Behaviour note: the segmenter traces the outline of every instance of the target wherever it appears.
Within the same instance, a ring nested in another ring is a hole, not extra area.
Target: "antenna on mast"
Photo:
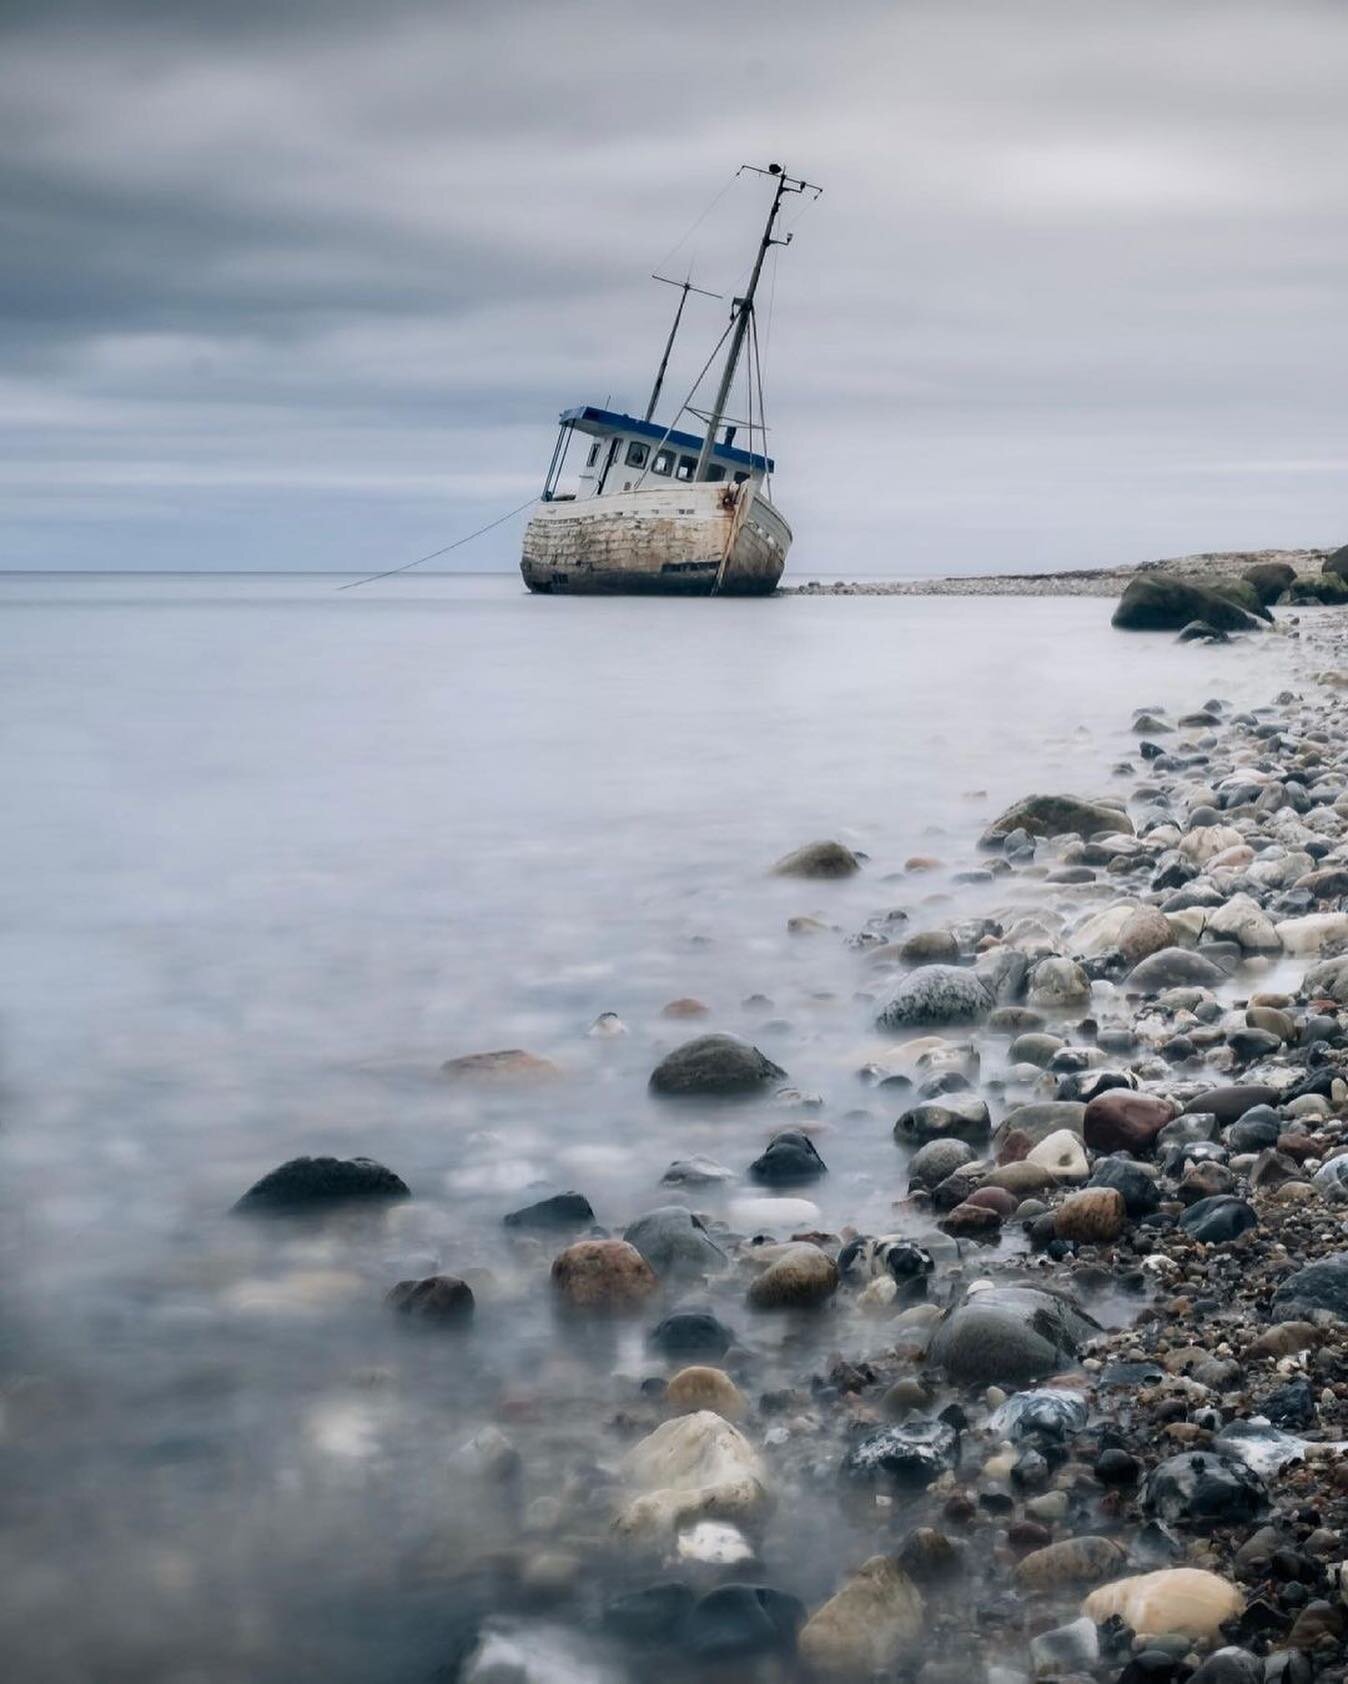
[[[767,251],[774,245],[788,245],[793,237],[789,232],[784,239],[774,238],[773,232],[784,196],[789,193],[811,193],[817,200],[823,189],[802,179],[790,177],[780,164],[774,163],[764,168],[742,164],[737,174],[753,173],[773,178],[776,183],[774,194],[745,295],[732,301],[733,332],[716,398],[709,416],[707,430],[693,476],[694,480],[705,480],[716,441],[716,433],[724,414],[744,345],[754,305],[754,300]]]
[[[655,274],[650,278],[680,288],[681,294],[648,402],[643,419],[649,421],[652,417],[660,395],[669,360],[689,293],[696,292],[703,296],[720,299],[723,295],[692,286],[690,276],[681,282]]]

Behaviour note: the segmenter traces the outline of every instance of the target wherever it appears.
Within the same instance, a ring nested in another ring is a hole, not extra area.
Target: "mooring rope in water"
[[[538,500],[536,496],[530,496],[526,501],[480,528],[435,551],[395,568],[340,585],[335,589],[342,591],[375,582],[402,573],[460,547],[483,535],[518,515]]]

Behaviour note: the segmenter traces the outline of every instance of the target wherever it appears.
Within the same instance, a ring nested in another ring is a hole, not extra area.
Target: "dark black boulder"
[[[388,1294],[386,1302],[401,1313],[422,1321],[445,1325],[461,1325],[472,1320],[475,1304],[473,1293],[467,1283],[457,1277],[438,1275],[416,1280],[407,1280],[397,1283]]]
[[[684,1581],[673,1580],[654,1584],[615,1597],[606,1604],[602,1612],[602,1624],[621,1639],[634,1643],[654,1643],[668,1640],[687,1617],[694,1603],[694,1592]]]
[[[540,1230],[566,1230],[589,1226],[596,1220],[588,1199],[578,1192],[568,1190],[509,1213],[502,1218],[505,1227]]]
[[[798,1633],[807,1613],[799,1599],[766,1586],[733,1583],[722,1585],[701,1597],[687,1615],[678,1634],[684,1647],[700,1660],[714,1662],[737,1660],[768,1654],[793,1654]]]
[[[924,1489],[943,1473],[954,1468],[959,1461],[959,1437],[954,1428],[941,1420],[919,1421],[886,1428],[868,1435],[850,1449],[844,1457],[840,1470],[847,1478],[861,1482],[877,1483],[909,1491]]]
[[[1348,1252],[1339,1252],[1297,1271],[1284,1280],[1275,1292],[1272,1301],[1271,1316],[1274,1321],[1307,1317],[1316,1310],[1326,1311],[1338,1318],[1348,1320]]]
[[[236,1211],[255,1213],[303,1213],[350,1202],[389,1201],[411,1197],[410,1190],[397,1174],[368,1157],[343,1160],[330,1157],[298,1157],[283,1164],[254,1184],[233,1206]]]
[[[721,1357],[733,1342],[734,1336],[731,1330],[708,1310],[684,1310],[675,1312],[665,1318],[649,1333],[648,1344],[665,1356],[680,1359],[694,1357]]]
[[[1239,1524],[1260,1518],[1267,1508],[1267,1493],[1263,1481],[1244,1462],[1205,1451],[1191,1451],[1174,1456],[1159,1464],[1146,1479],[1143,1491],[1143,1510],[1167,1522],[1181,1524],[1200,1529]]]
[[[814,1180],[827,1173],[827,1167],[809,1137],[798,1130],[786,1130],[774,1136],[763,1153],[749,1167],[748,1173],[756,1181],[769,1185],[792,1185]]]
[[[1257,1224],[1256,1212],[1246,1201],[1231,1195],[1217,1194],[1197,1201],[1185,1211],[1179,1222],[1179,1227],[1192,1238],[1204,1244],[1220,1244],[1229,1242]]]

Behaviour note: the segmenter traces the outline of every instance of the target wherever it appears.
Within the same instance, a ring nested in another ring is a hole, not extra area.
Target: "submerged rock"
[[[397,1174],[370,1158],[343,1160],[330,1157],[297,1157],[279,1166],[254,1184],[232,1207],[237,1211],[249,1213],[304,1213],[346,1203],[388,1201],[410,1198],[410,1190]]]
[[[1120,807],[1067,795],[1034,794],[1023,798],[1001,814],[983,834],[982,845],[988,846],[1000,843],[1012,832],[1023,829],[1030,837],[1045,837],[1073,833],[1086,838],[1102,832],[1133,834],[1133,822]]]
[[[1195,986],[1207,988],[1216,987],[1227,981],[1227,973],[1209,959],[1194,950],[1172,946],[1154,952],[1134,967],[1125,980],[1125,988],[1140,993],[1158,993],[1169,988]]]
[[[938,1026],[978,1022],[992,1009],[993,998],[987,987],[972,970],[943,965],[929,965],[904,977],[877,1017],[877,1025],[884,1029],[898,1029],[917,1026]]]
[[[1015,1576],[1020,1583],[1032,1589],[1049,1591],[1068,1584],[1087,1585],[1115,1576],[1127,1565],[1127,1556],[1118,1543],[1101,1536],[1085,1535],[1051,1543],[1024,1556],[1016,1565]]]
[[[1164,1521],[1198,1529],[1238,1524],[1259,1518],[1267,1509],[1267,1494],[1262,1480],[1243,1462],[1231,1456],[1205,1451],[1191,1451],[1172,1456],[1152,1470],[1144,1485],[1142,1498],[1144,1510]]]
[[[636,1247],[623,1240],[580,1240],[554,1258],[551,1270],[552,1285],[560,1300],[570,1308],[590,1310],[619,1310],[636,1308],[658,1289],[658,1281],[649,1264]]]
[[[785,1078],[786,1072],[749,1043],[727,1034],[707,1034],[685,1043],[668,1054],[651,1075],[649,1085],[654,1093],[671,1096],[737,1096],[761,1092],[768,1086]]]
[[[848,1479],[888,1485],[907,1490],[923,1489],[942,1474],[957,1467],[959,1459],[959,1437],[953,1428],[942,1420],[908,1422],[871,1433],[851,1448],[842,1459],[841,1471]]]
[[[950,1140],[966,1143],[981,1143],[987,1139],[991,1128],[989,1109],[985,1101],[975,1094],[951,1093],[939,1099],[920,1104],[902,1114],[894,1124],[894,1138],[901,1144],[920,1146]]]
[[[662,1206],[639,1217],[624,1230],[623,1238],[638,1250],[658,1276],[720,1272],[728,1266],[727,1256],[711,1238],[700,1219],[692,1212],[680,1206]]]
[[[805,1619],[805,1607],[795,1598],[765,1585],[725,1584],[701,1597],[687,1616],[679,1634],[683,1644],[697,1660],[708,1663],[744,1662],[758,1656],[793,1653],[797,1634]]]
[[[839,1590],[810,1617],[799,1637],[799,1653],[814,1675],[848,1682],[891,1669],[920,1637],[924,1628],[924,1602],[921,1592],[896,1560],[879,1554],[866,1561]]]
[[[733,1332],[712,1313],[704,1310],[680,1310],[664,1318],[650,1333],[647,1343],[666,1357],[685,1360],[691,1357],[721,1357],[734,1341]]]
[[[665,1392],[665,1401],[669,1407],[682,1413],[710,1411],[729,1421],[739,1419],[747,1410],[747,1400],[728,1374],[716,1367],[707,1365],[694,1365],[683,1368],[671,1377]]]
[[[774,1136],[763,1153],[749,1165],[748,1174],[754,1180],[767,1185],[793,1185],[816,1179],[827,1173],[827,1168],[809,1136],[798,1130],[785,1130]]]
[[[474,1296],[469,1286],[457,1277],[438,1275],[418,1280],[407,1280],[397,1283],[387,1295],[386,1302],[397,1311],[417,1319],[444,1325],[462,1325],[472,1320],[475,1307]]]
[[[772,868],[773,874],[814,879],[835,879],[850,876],[860,869],[860,861],[852,851],[838,841],[824,840],[807,844],[782,857]]]
[[[522,1049],[514,1048],[464,1055],[450,1059],[441,1065],[441,1074],[455,1081],[497,1084],[514,1083],[526,1084],[551,1081],[561,1074],[559,1067],[550,1060]]]
[[[765,1474],[757,1453],[739,1430],[713,1412],[701,1411],[668,1420],[632,1447],[623,1459],[621,1470],[626,1485],[636,1493],[620,1511],[616,1524],[619,1532],[667,1535],[686,1523],[708,1518],[739,1520],[756,1514],[768,1500]]]
[[[534,1230],[574,1229],[591,1225],[595,1220],[595,1214],[588,1200],[577,1191],[566,1191],[549,1197],[509,1213],[502,1220],[506,1227]]]
[[[792,1308],[813,1308],[825,1303],[836,1292],[839,1282],[838,1268],[834,1260],[812,1243],[793,1244],[751,1283],[748,1294],[750,1304],[759,1309]]]

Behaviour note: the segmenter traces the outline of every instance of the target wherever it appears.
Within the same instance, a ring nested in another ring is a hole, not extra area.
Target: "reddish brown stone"
[[[949,1236],[977,1239],[994,1238],[1000,1234],[1003,1218],[997,1211],[970,1201],[965,1201],[954,1208],[938,1225]]]
[[[581,1240],[567,1248],[553,1260],[551,1276],[554,1288],[570,1307],[581,1309],[613,1310],[636,1307],[657,1290],[658,1282],[648,1263],[638,1250],[625,1240]]]
[[[1070,1195],[1054,1212],[1055,1230],[1059,1238],[1086,1244],[1106,1243],[1118,1237],[1126,1224],[1126,1208],[1121,1193],[1113,1187],[1092,1187]]]
[[[1127,1151],[1137,1154],[1149,1152],[1157,1134],[1176,1114],[1174,1104],[1158,1096],[1116,1087],[1098,1095],[1087,1104],[1083,1122],[1083,1138],[1087,1148],[1104,1153]]]
[[[1024,1160],[1033,1148],[1035,1141],[1026,1131],[1015,1129],[1008,1133],[1001,1142],[997,1154],[996,1162],[1000,1167]]]
[[[1004,1219],[1013,1215],[1020,1201],[1013,1193],[1001,1187],[993,1185],[981,1186],[972,1193],[966,1202],[972,1205],[984,1207],[995,1212]]]

